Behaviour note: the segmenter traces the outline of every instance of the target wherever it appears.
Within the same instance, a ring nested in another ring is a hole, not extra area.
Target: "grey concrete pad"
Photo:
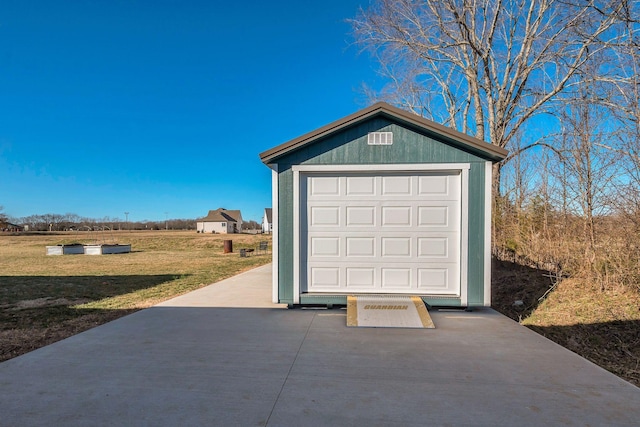
[[[272,304],[271,284],[272,266],[269,264],[235,276],[212,285],[172,299],[162,303],[158,306],[187,307],[225,307],[248,308],[285,308],[287,304]],[[246,275],[250,279],[245,279]]]
[[[633,426],[640,420],[640,389],[487,308],[470,313],[459,311],[430,311],[437,329],[399,329],[347,328],[345,310],[287,310],[270,303],[270,268],[266,266],[131,315],[22,356],[0,364],[0,426],[101,425],[171,426],[180,425],[298,426],[303,425],[405,426],[444,425],[586,425]]]

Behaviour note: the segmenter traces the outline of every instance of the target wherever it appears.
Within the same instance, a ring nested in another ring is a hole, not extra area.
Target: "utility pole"
[[[168,230],[168,212],[165,212],[165,230]]]
[[[125,216],[126,216],[125,223],[127,230],[128,228],[128,218],[129,212],[124,212]]]

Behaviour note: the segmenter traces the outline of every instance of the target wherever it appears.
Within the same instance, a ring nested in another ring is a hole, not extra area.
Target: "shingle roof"
[[[219,208],[215,210],[209,210],[207,217],[200,218],[196,221],[207,222],[237,222],[241,219],[241,214],[240,210],[227,210],[223,208]]]
[[[485,157],[494,161],[499,161],[505,158],[508,153],[505,149],[460,132],[417,115],[398,108],[384,102],[379,102],[371,106],[285,143],[268,150],[260,154],[262,162],[269,163],[278,158],[341,130],[373,117],[380,115],[386,116],[418,129],[438,134],[457,145],[480,154]]]
[[[272,223],[272,208],[265,208],[265,213],[267,218],[267,222],[270,223]]]

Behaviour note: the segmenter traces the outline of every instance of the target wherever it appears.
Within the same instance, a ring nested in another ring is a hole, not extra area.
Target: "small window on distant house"
[[[226,223],[222,222],[224,223],[221,223],[222,228],[223,227],[226,227]]]
[[[369,132],[368,135],[368,145],[393,145],[393,132]]]

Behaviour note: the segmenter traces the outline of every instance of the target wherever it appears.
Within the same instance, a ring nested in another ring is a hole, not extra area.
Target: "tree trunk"
[[[495,200],[501,196],[501,189],[500,185],[501,179],[501,171],[502,165],[501,161],[493,164],[492,169],[492,196]]]

